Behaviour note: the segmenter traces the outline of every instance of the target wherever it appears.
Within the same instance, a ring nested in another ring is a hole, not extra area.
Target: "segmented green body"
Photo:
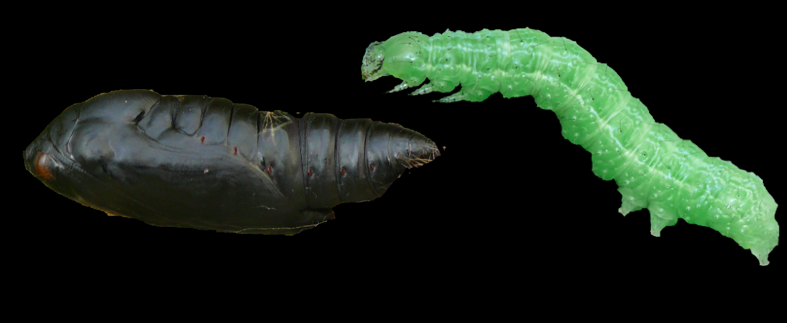
[[[593,173],[604,180],[615,180],[622,195],[622,205],[619,210],[623,215],[646,207],[650,213],[652,234],[657,236],[664,227],[676,224],[679,217],[692,224],[709,227],[734,240],[745,249],[750,249],[763,266],[768,263],[768,255],[778,242],[778,224],[775,220],[776,204],[759,177],[717,157],[709,157],[691,141],[681,139],[668,127],[653,120],[645,105],[631,95],[626,86],[614,70],[594,58],[574,41],[561,37],[551,37],[540,31],[525,28],[508,31],[488,30],[472,33],[447,31],[430,37],[414,32],[402,33],[382,43],[373,43],[367,50],[362,68],[363,79],[372,80],[389,74],[405,81],[393,91],[420,85],[428,78],[429,83],[413,93],[450,92],[460,85],[462,90],[438,101],[443,102],[482,101],[498,91],[506,98],[532,95],[540,108],[554,111],[561,121],[563,137],[592,153]]]

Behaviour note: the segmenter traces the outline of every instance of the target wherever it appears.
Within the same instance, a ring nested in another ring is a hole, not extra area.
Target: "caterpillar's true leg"
[[[464,100],[464,95],[462,91],[458,92],[438,100],[434,100],[433,102],[445,103],[458,102]]]
[[[434,85],[432,84],[427,84],[416,90],[408,94],[409,95],[413,95],[411,96],[418,95],[427,94],[433,92],[434,90]]]
[[[401,91],[406,89],[409,88],[408,82],[406,81],[403,82],[395,87],[395,88],[387,92],[388,93],[392,93]]]
[[[448,80],[434,79],[436,80],[431,80],[431,82],[416,90],[410,93],[409,95],[418,95],[427,94],[432,92],[449,93],[457,87],[458,83]]]
[[[493,92],[481,86],[474,85],[469,87],[464,87],[464,84],[460,91],[449,96],[448,96],[434,102],[438,102],[445,103],[462,101],[479,102],[486,100]]]

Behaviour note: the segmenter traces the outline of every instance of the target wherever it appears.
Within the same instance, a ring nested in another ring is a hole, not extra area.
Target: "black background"
[[[711,272],[722,274],[747,269],[768,272],[787,266],[782,245],[770,254],[771,265],[760,269],[754,255],[713,230],[681,222],[663,230],[661,238],[651,237],[647,210],[620,216],[617,185],[592,175],[590,153],[562,138],[556,115],[536,107],[532,97],[504,99],[497,93],[483,103],[432,104],[444,94],[410,97],[404,93],[384,94],[401,82],[390,77],[367,83],[358,78],[362,55],[369,44],[408,30],[431,35],[450,30],[510,29],[528,27],[571,39],[618,72],[634,96],[643,100],[658,123],[665,123],[683,138],[692,140],[710,156],[718,156],[760,176],[778,204],[782,197],[784,141],[781,92],[768,80],[783,64],[766,21],[737,22],[746,12],[707,14],[700,12],[670,13],[647,18],[641,12],[613,15],[591,8],[579,8],[574,16],[551,12],[497,12],[495,20],[446,15],[446,19],[419,18],[420,14],[353,7],[305,7],[297,9],[269,10],[193,8],[182,12],[132,9],[98,9],[100,14],[38,17],[42,30],[19,35],[14,46],[18,60],[6,63],[23,71],[13,87],[20,98],[18,127],[8,147],[23,150],[65,107],[104,92],[121,89],[150,89],[162,94],[202,94],[253,105],[262,110],[333,113],[340,118],[365,118],[396,123],[422,133],[446,148],[435,162],[407,172],[379,200],[341,205],[335,208],[336,219],[292,237],[227,234],[189,229],[153,227],[132,219],[111,217],[57,195],[16,165],[13,171],[19,178],[11,195],[23,211],[14,213],[21,223],[13,226],[23,263],[48,264],[62,271],[86,269],[156,275],[166,279],[198,280],[219,275],[232,285],[255,275],[256,284],[277,268],[297,268],[302,281],[342,275],[388,280],[390,284],[413,284],[414,277],[450,286],[457,277],[479,283],[529,285],[526,275],[559,279],[637,276],[643,279]]]

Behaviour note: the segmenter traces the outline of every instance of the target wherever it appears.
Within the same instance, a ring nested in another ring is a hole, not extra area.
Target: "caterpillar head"
[[[381,42],[372,42],[367,48],[362,63],[362,79],[366,81],[373,81],[380,77],[388,75],[388,74],[383,67],[383,63],[385,58],[385,52]]]
[[[362,72],[362,78],[366,81],[372,81],[384,76],[390,75],[400,79],[413,86],[420,84],[425,80],[427,64],[429,54],[428,50],[430,42],[428,37],[420,33],[412,32],[406,32],[394,36],[382,43],[378,42],[374,42],[368,47],[363,59]]]

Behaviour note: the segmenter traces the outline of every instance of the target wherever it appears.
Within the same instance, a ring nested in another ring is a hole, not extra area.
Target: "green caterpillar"
[[[482,101],[498,91],[506,98],[532,95],[540,108],[553,111],[561,121],[563,137],[592,153],[593,173],[604,180],[615,180],[622,196],[621,215],[647,207],[650,214],[652,235],[658,236],[664,227],[675,225],[679,217],[689,223],[711,228],[732,239],[745,249],[750,249],[762,265],[768,265],[768,255],[778,244],[779,229],[775,217],[777,205],[759,177],[717,157],[709,157],[691,141],[681,139],[668,127],[654,120],[643,103],[633,97],[615,71],[604,63],[600,63],[574,41],[561,37],[551,37],[540,31],[526,28],[508,31],[488,30],[472,33],[446,31],[431,37],[415,32],[402,33],[382,42],[374,42],[367,49],[362,62],[362,77],[366,82],[390,75],[402,80],[390,93],[416,87],[428,79],[429,83],[410,93],[415,95],[437,92],[450,92],[460,85],[460,90],[435,102]]]

